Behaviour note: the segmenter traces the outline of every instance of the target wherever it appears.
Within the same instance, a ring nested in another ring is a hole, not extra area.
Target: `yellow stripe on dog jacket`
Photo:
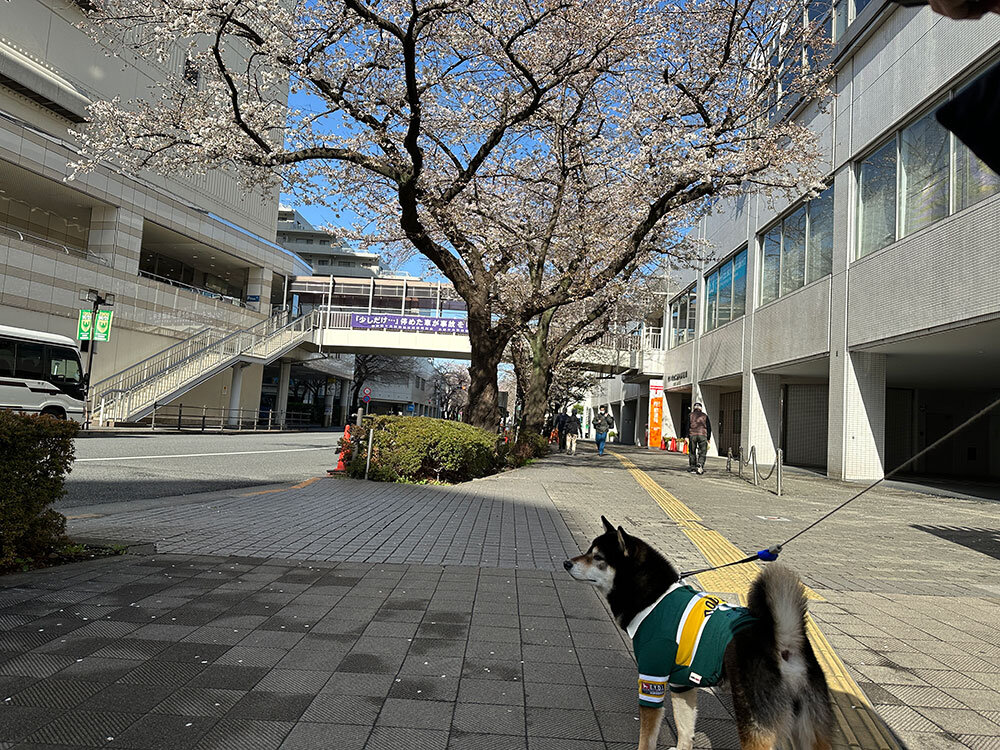
[[[724,652],[734,635],[751,624],[755,619],[746,608],[731,606],[719,598],[696,590],[689,586],[675,583],[654,603],[636,615],[626,629],[632,640],[639,670],[639,705],[658,707],[662,705],[667,691],[680,692],[696,687],[716,685],[721,678]]]

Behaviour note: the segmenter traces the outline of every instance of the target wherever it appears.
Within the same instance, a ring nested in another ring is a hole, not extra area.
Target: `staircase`
[[[236,363],[268,364],[306,340],[319,322],[319,316],[312,312],[288,322],[284,312],[249,328],[229,334],[207,329],[91,386],[90,405],[93,422],[99,425],[137,421],[150,414],[156,407],[172,400]]]

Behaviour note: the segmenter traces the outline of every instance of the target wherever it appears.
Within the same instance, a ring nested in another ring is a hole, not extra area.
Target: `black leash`
[[[752,562],[759,560],[766,562],[775,561],[784,547],[871,490],[884,481],[890,478],[929,452],[933,450],[1000,405],[1000,397],[958,426],[871,484],[840,504],[781,543],[759,551],[742,559],[720,565],[681,573],[681,578]]]

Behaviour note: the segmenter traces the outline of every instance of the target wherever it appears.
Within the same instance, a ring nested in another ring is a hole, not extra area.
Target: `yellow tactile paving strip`
[[[861,750],[899,750],[899,746],[830,644],[811,617],[807,617],[807,632],[819,662],[824,670],[832,694],[834,711],[842,736],[835,741],[836,748],[855,748]],[[700,551],[710,565],[719,565],[741,559],[748,555],[718,532],[705,527],[702,519],[690,508],[666,490],[625,456],[611,452]],[[745,604],[749,585],[758,576],[759,566],[755,564],[745,564],[697,575],[703,589],[717,593],[736,593]],[[806,586],[807,596],[814,600],[824,601],[821,597]]]

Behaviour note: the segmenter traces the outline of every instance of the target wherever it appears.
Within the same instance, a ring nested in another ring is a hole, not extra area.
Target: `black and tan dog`
[[[692,750],[697,708],[697,687],[712,686],[725,679],[731,686],[740,740],[743,750],[768,750],[779,747],[800,750],[830,750],[833,718],[826,681],[805,634],[806,597],[803,585],[791,568],[771,563],[751,585],[747,608],[735,607],[682,583],[675,567],[649,545],[602,518],[606,532],[595,539],[586,553],[563,563],[573,578],[593,584],[606,596],[617,623],[631,636],[639,668],[640,750],[655,750],[666,696],[669,691],[678,735],[677,750]]]

